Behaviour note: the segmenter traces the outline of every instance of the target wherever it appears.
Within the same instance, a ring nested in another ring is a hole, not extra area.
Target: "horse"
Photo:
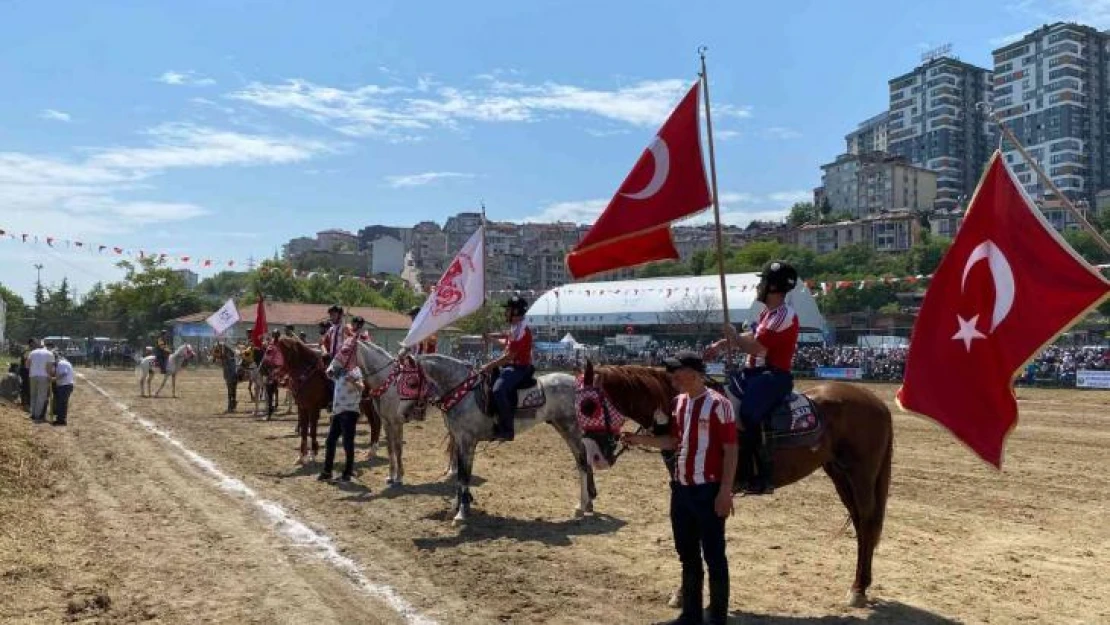
[[[212,362],[218,364],[223,371],[228,398],[228,412],[234,411],[237,405],[237,390],[239,365],[238,354],[224,343],[215,343],[208,354]],[[229,361],[230,367],[224,361]]]
[[[289,374],[289,382],[298,413],[297,431],[301,438],[299,464],[314,463],[318,450],[317,431],[320,411],[327,408],[331,402],[332,385],[326,374],[322,356],[295,337],[281,336],[273,345],[277,347],[264,353],[263,364],[277,368],[284,367]],[[371,422],[371,450],[377,447],[380,425],[375,426],[376,415],[368,414],[368,418]],[[309,452],[309,437],[311,437],[311,456]]]
[[[176,399],[176,376],[183,368],[185,363],[190,359],[196,359],[196,353],[193,348],[189,343],[184,343],[178,348],[168,357],[167,362],[166,370],[158,390],[154,392],[154,397],[158,397],[166,384],[167,380],[171,382],[171,396]],[[148,375],[153,377],[153,371],[151,370]],[[146,359],[142,360],[145,364]]]
[[[415,373],[414,368],[407,367],[383,348],[369,341],[357,341],[357,365],[362,369],[366,391],[360,407],[371,423],[371,445],[369,456],[373,456],[377,449],[380,427],[384,424],[387,436],[387,450],[390,468],[386,483],[387,487],[398,487],[403,485],[404,472],[402,459],[403,445],[403,426],[407,416],[402,409],[402,397],[418,397],[420,390],[418,382],[414,388],[409,383]],[[338,356],[329,364],[329,372],[339,367],[349,365],[349,347],[345,346]],[[375,420],[379,421],[375,428]]]
[[[787,486],[822,468],[832,481],[855,529],[857,541],[857,560],[854,580],[849,593],[849,605],[862,608],[867,602],[866,593],[872,582],[872,559],[883,529],[890,483],[893,448],[893,430],[890,410],[877,395],[862,387],[840,382],[828,382],[807,389],[805,393],[824,422],[824,428],[817,439],[804,446],[774,446],[773,481],[776,488]],[[583,389],[599,388],[615,408],[645,429],[666,433],[671,417],[671,406],[677,392],[664,370],[641,366],[612,366],[595,368],[587,361],[583,377]],[[672,595],[671,605],[678,608],[680,600]],[[737,401],[729,390],[730,401]]]
[[[479,441],[492,439],[495,420],[483,410],[482,404],[487,402],[485,388],[490,376],[472,371],[467,363],[444,355],[431,354],[414,357],[417,364],[441,395],[428,398],[444,412],[456,456],[457,478],[453,524],[459,526],[468,519],[473,498],[469,492],[476,447]],[[593,500],[597,495],[593,475],[576,417],[576,382],[573,376],[563,373],[551,373],[537,378],[538,387],[547,398],[542,405],[524,410],[519,408],[515,431],[522,433],[537,423],[549,423],[558,431],[574,456],[580,480],[580,501],[573,514],[579,518],[593,511]],[[419,399],[406,399],[401,402],[402,415],[412,409]],[[531,388],[526,392],[521,388],[521,400],[537,395]],[[534,412],[533,419],[521,415]]]
[[[139,378],[140,397],[153,396],[152,382],[154,377],[156,366],[156,356],[150,355],[140,359],[137,364],[137,370]]]

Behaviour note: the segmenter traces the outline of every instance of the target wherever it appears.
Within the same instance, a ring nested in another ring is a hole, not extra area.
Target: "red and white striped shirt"
[[[724,446],[737,443],[737,426],[730,401],[726,397],[711,389],[707,389],[696,398],[682,393],[676,398],[671,423],[671,434],[676,441],[675,481],[683,485],[694,485],[720,482],[724,455]]]
[[[755,338],[767,351],[761,358],[750,354],[747,367],[761,367],[766,366],[786,372],[791,371],[800,331],[800,324],[796,313],[790,305],[784,303],[772,310],[766,309],[761,312],[755,332]]]

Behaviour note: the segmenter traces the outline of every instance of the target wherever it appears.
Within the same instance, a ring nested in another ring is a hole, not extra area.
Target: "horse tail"
[[[875,486],[875,518],[874,522],[875,540],[876,546],[881,537],[888,499],[892,475],[893,437],[893,429],[891,429],[888,438],[886,450],[880,467]]]
[[[593,386],[595,373],[592,361],[587,357],[583,375],[583,385],[588,387]]]

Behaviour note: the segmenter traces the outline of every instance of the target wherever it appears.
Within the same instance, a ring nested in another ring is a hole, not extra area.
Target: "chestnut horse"
[[[873,554],[882,533],[890,483],[893,446],[892,418],[888,407],[872,392],[862,387],[838,382],[828,382],[807,389],[805,393],[815,404],[826,425],[821,439],[812,447],[774,449],[773,482],[776,487],[789,486],[822,467],[833,482],[854,526],[857,539],[857,566],[849,597],[850,606],[860,607],[866,604],[866,593],[872,581]],[[583,380],[585,386],[598,386],[618,410],[644,428],[664,434],[669,426],[671,406],[677,392],[664,370],[643,366],[607,366],[594,369],[592,363],[587,362]]]
[[[273,345],[277,347],[278,355],[268,349],[263,359],[263,364],[269,367],[282,368],[288,373],[289,386],[297,406],[298,418],[297,430],[301,438],[299,464],[314,463],[318,450],[317,431],[320,411],[327,409],[331,401],[332,385],[325,372],[325,366],[321,355],[296,337],[282,336]],[[360,404],[360,411],[367,416],[371,426],[371,450],[377,449],[381,428],[381,420],[370,401],[365,396]],[[309,454],[309,437],[311,437],[311,454]]]

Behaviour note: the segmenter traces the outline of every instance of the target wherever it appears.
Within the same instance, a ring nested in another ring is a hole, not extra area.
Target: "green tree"
[[[280,261],[269,259],[262,262],[257,270],[249,274],[248,287],[244,300],[248,303],[257,300],[257,296],[260,292],[268,300],[294,302],[303,301],[300,281],[293,276],[291,267]]]
[[[1063,235],[1065,239],[1072,248],[1091,264],[1099,264],[1110,262],[1110,256],[1092,236],[1084,230],[1075,229],[1073,230],[1066,230]]]
[[[951,240],[941,237],[930,239],[914,246],[908,253],[907,266],[909,273],[915,275],[926,275],[934,273],[940,262],[951,246]]]
[[[476,312],[457,322],[453,325],[466,334],[481,334],[500,331],[507,325],[505,321],[505,312],[501,301],[490,299]]]
[[[165,322],[171,319],[200,311],[202,304],[199,294],[187,288],[182,277],[165,266],[165,262],[149,257],[139,259],[137,263],[122,261],[116,265],[126,271],[124,279],[107,287],[112,308],[119,321],[119,333],[129,340],[144,339],[163,329]]]
[[[221,304],[229,298],[241,298],[247,291],[250,280],[249,274],[242,272],[222,271],[201,281],[197,286],[197,290],[208,299],[210,304]]]
[[[32,312],[21,297],[13,291],[3,285],[0,285],[0,297],[4,302],[7,316],[6,325],[6,338],[17,341],[24,341],[31,334]]]
[[[794,226],[799,226],[806,223],[812,223],[818,221],[818,212],[811,202],[797,202],[791,208],[787,220],[789,225]]]

